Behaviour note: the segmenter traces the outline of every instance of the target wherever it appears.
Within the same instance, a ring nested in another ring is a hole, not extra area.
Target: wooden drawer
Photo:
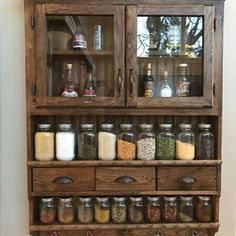
[[[51,192],[61,192],[65,191],[69,192],[78,191],[89,191],[94,190],[94,168],[91,167],[87,168],[71,167],[69,168],[33,168],[33,192],[44,192],[42,191]]]
[[[155,167],[142,168],[130,167],[97,167],[96,170],[96,190],[110,190],[108,191],[117,190],[131,190],[129,191],[138,190],[156,190],[155,169]]]
[[[157,189],[160,191],[164,191],[191,190],[195,191],[199,190],[204,191],[216,191],[217,189],[217,167],[159,167],[161,168],[157,168]]]

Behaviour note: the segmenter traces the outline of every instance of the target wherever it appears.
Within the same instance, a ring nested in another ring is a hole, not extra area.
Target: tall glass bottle
[[[187,96],[189,96],[189,87],[190,83],[187,78],[186,72],[187,68],[188,65],[186,63],[182,63],[180,64],[179,65],[180,71],[180,75],[177,80],[176,87],[176,96],[182,97]]]
[[[153,97],[154,95],[154,79],[152,75],[152,65],[151,63],[147,63],[146,65],[145,63],[145,69],[144,67],[145,73],[143,77],[144,85],[144,97]]]
[[[88,65],[90,66],[87,66],[87,78],[83,93],[83,96],[96,96],[96,88],[95,83],[93,79],[93,69],[92,65]]]
[[[172,97],[173,95],[173,90],[168,80],[168,72],[166,64],[164,67],[164,70],[163,74],[164,78],[162,83],[160,87],[160,97]]]

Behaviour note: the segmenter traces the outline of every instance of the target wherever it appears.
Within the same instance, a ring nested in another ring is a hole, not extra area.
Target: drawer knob
[[[64,176],[60,176],[62,177],[58,177],[52,181],[54,182],[52,183],[61,184],[70,184],[74,182],[71,178]]]
[[[136,182],[136,181],[133,177],[129,176],[120,176],[122,177],[118,177],[117,180],[116,178],[114,182],[124,184],[128,184]]]
[[[180,183],[187,184],[193,184],[198,181],[193,177],[191,176],[184,176],[180,178],[179,181]]]

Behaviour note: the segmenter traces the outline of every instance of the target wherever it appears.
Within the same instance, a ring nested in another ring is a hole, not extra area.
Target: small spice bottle
[[[74,150],[75,148],[75,134],[72,128],[72,124],[59,124],[58,126],[58,130],[56,134],[56,159],[59,160],[67,161],[68,160],[73,160],[75,156]]]
[[[68,198],[59,198],[58,207],[58,221],[63,224],[69,224],[73,222],[74,220],[74,212],[73,199],[70,197],[66,197]]]
[[[114,126],[113,124],[112,124],[105,123],[100,125],[100,130],[98,134],[98,158],[101,160],[114,160],[116,157],[116,136],[113,130]]]
[[[40,218],[40,222],[44,224],[51,224],[55,222],[56,220],[56,210],[55,199],[52,197],[48,197],[50,198],[41,198],[40,201],[39,212]]]
[[[175,136],[171,129],[172,129],[172,124],[159,124],[160,132],[157,136],[157,159],[162,160],[171,160],[175,158]]]
[[[97,223],[100,223],[104,224],[109,223],[110,219],[110,204],[109,197],[96,197],[95,206],[95,219]]]
[[[200,131],[198,135],[197,142],[197,159],[204,160],[210,160],[215,158],[215,142],[214,135],[211,131],[212,125],[210,124],[199,124],[199,126],[198,126]]]
[[[117,159],[122,160],[131,160],[135,159],[136,155],[136,150],[135,137],[133,132],[132,131],[133,124],[121,124],[120,127],[121,132],[118,136],[117,145],[118,154],[117,152]]]
[[[78,206],[78,219],[80,223],[91,223],[93,222],[94,214],[94,209],[93,204],[92,197],[79,197]]]
[[[178,219],[181,222],[186,223],[193,222],[194,220],[194,212],[193,197],[189,196],[181,196],[179,202]]]
[[[145,217],[147,222],[152,223],[156,223],[160,222],[161,218],[161,210],[160,197],[156,196],[148,196],[145,203]]]
[[[171,196],[169,197],[165,196],[163,200],[163,220],[164,222],[169,223],[177,222],[177,198],[175,196]]]
[[[144,213],[143,198],[141,196],[135,197],[130,196],[129,201],[128,214],[128,218],[131,223],[140,223],[144,221]]]
[[[35,159],[39,161],[49,161],[54,159],[54,133],[52,129],[52,124],[38,124],[37,126],[37,130],[35,134]]]
[[[200,222],[210,222],[212,219],[212,207],[211,198],[207,196],[199,196],[197,197],[196,210],[196,220]]]
[[[140,124],[140,128],[141,132],[138,137],[137,146],[137,159],[142,160],[154,160],[155,158],[156,147],[156,143],[155,136],[153,132],[153,124]]]
[[[127,211],[126,198],[124,197],[113,197],[113,199],[111,209],[111,216],[113,223],[125,223],[127,219]]]
[[[176,159],[183,160],[193,160],[195,156],[195,136],[192,130],[192,125],[190,124],[180,124],[179,127],[181,131],[179,133],[177,137],[176,144]]]
[[[80,126],[81,130],[80,134],[78,136],[78,156],[80,160],[96,160],[97,158],[97,136],[94,130],[94,124],[81,124]]]

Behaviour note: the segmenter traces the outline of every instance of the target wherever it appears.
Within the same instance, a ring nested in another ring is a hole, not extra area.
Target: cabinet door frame
[[[35,26],[36,44],[35,48],[36,52],[36,59],[37,63],[36,68],[36,81],[37,93],[35,97],[36,105],[38,107],[60,107],[64,106],[77,107],[123,107],[125,102],[125,93],[124,78],[125,70],[124,63],[125,59],[124,52],[124,37],[125,13],[124,6],[112,5],[100,6],[102,5],[92,5],[70,4],[36,4],[35,11],[36,24]],[[80,97],[76,98],[62,97],[51,97],[47,96],[46,71],[46,15],[92,15],[96,16],[101,15],[109,15],[114,17],[114,67],[113,71],[114,75],[114,97]]]
[[[150,108],[190,108],[213,108],[213,87],[214,81],[213,77],[214,73],[214,15],[215,10],[214,6],[192,5],[186,5],[182,6],[176,5],[169,5],[149,6],[146,5],[142,6],[128,6],[126,13],[126,45],[127,49],[126,54],[126,77],[128,78],[127,83],[127,107]],[[137,91],[138,91],[137,83],[138,77],[137,48],[137,16],[142,16],[153,15],[184,16],[204,16],[203,29],[204,29],[203,44],[204,51],[203,60],[203,96],[197,97],[173,97],[169,98],[153,97],[138,97]]]

